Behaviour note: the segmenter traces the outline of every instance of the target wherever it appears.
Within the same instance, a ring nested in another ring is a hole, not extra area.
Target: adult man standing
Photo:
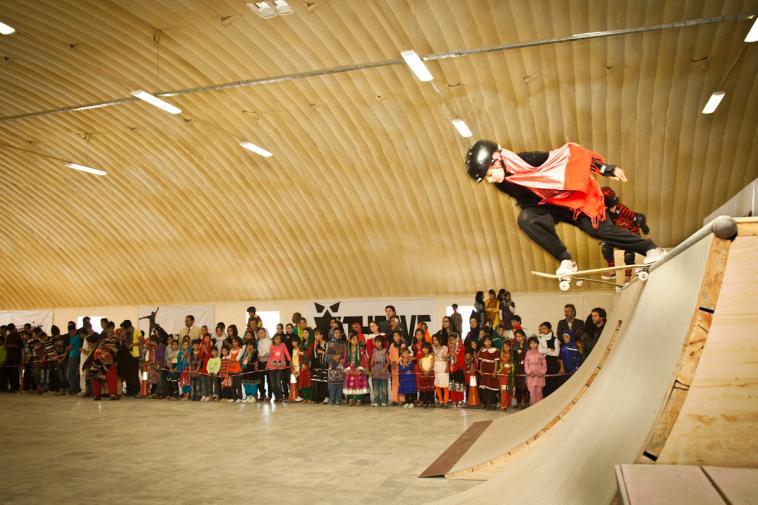
[[[598,307],[592,309],[592,311],[585,324],[585,334],[582,340],[584,351],[584,357],[588,356],[598,341],[605,327],[607,315],[605,309]]]
[[[187,315],[185,318],[185,326],[180,329],[178,333],[180,341],[183,341],[184,337],[189,336],[190,342],[200,338],[200,328],[194,326],[195,319],[193,315]]]
[[[585,326],[583,321],[576,319],[576,307],[572,304],[566,304],[564,307],[564,314],[565,318],[559,321],[557,325],[557,331],[556,336],[562,344],[562,335],[569,330],[573,331],[576,341],[581,342],[585,332]]]

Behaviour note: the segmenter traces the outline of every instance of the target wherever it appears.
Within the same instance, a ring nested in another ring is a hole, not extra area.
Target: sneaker
[[[241,403],[243,401],[240,399],[238,399],[233,402],[237,403]]]
[[[412,403],[410,403],[409,405],[408,403],[408,408],[413,408],[416,406]]]
[[[568,259],[566,260],[562,260],[559,267],[556,271],[556,275],[560,277],[561,276],[570,275],[576,272],[578,268],[576,264],[573,260]]]
[[[301,397],[299,396],[293,401],[297,402],[301,402],[305,400]]]
[[[615,280],[616,278],[615,272],[606,272],[601,275],[601,279],[604,280]]]
[[[328,404],[329,402],[328,398],[325,398],[322,403],[323,404]]]
[[[660,247],[648,250],[645,256],[644,260],[644,264],[652,264],[658,261],[666,255],[666,251],[665,251]]]
[[[405,404],[404,403],[403,408],[408,408],[409,404]]]

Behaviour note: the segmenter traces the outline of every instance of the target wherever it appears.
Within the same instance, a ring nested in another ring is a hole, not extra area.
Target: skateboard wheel
[[[620,286],[616,286],[615,288],[615,292],[618,293],[619,293],[623,290],[622,289]]]
[[[640,281],[647,281],[649,277],[649,273],[646,271],[641,271],[637,273],[637,276]]]
[[[559,289],[562,291],[568,291],[570,288],[570,282],[565,280],[559,282]]]
[[[575,283],[577,287],[578,287],[582,286],[584,281],[582,280],[576,280]]]

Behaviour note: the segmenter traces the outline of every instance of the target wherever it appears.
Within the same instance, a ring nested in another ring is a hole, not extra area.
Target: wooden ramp
[[[708,466],[670,465],[616,465],[616,473],[621,501],[625,505],[758,505],[758,469],[750,468],[729,468]]]
[[[488,480],[479,486],[437,502],[447,504],[467,503],[596,504],[611,503],[616,497],[614,464],[663,461],[677,453],[676,462],[756,467],[758,420],[757,408],[758,336],[758,298],[747,284],[756,285],[758,238],[753,232],[758,220],[740,221],[740,235],[732,242],[708,235],[689,241],[680,253],[653,271],[648,283],[636,283],[619,295],[606,331],[582,372],[541,404],[490,424],[446,476]],[[739,297],[740,292],[750,293],[737,308],[720,308],[719,295]],[[697,444],[687,443],[689,436],[701,436]],[[709,333],[722,336],[711,343]],[[739,345],[743,353],[738,355],[733,345]],[[711,458],[716,450],[725,457]],[[714,387],[723,389],[708,397]]]

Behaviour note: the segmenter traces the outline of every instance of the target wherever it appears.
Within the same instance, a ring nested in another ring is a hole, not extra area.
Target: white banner
[[[331,318],[338,318],[343,324],[343,328],[346,332],[354,322],[359,322],[366,332],[370,322],[375,321],[379,323],[386,320],[385,309],[386,305],[393,305],[400,320],[412,337],[413,332],[419,322],[425,322],[432,328],[430,322],[434,313],[434,300],[429,298],[421,299],[380,299],[362,300],[356,299],[325,301],[319,300],[308,305],[308,310],[304,315],[307,319],[310,326],[328,330]]]
[[[6,325],[12,323],[20,330],[24,324],[30,323],[33,326],[41,326],[44,331],[49,334],[53,323],[53,310],[26,310],[24,311],[6,311],[0,312],[0,325]],[[66,331],[65,327],[62,332]]]
[[[156,317],[156,323],[161,326],[164,330],[170,334],[177,334],[181,328],[185,326],[184,322],[186,315],[193,315],[195,319],[194,326],[199,328],[206,324],[212,335],[215,327],[215,318],[214,305],[160,305]],[[156,310],[156,306],[139,306],[138,318],[150,316],[151,313]],[[146,336],[149,331],[149,319],[139,319],[138,328],[143,331]]]

